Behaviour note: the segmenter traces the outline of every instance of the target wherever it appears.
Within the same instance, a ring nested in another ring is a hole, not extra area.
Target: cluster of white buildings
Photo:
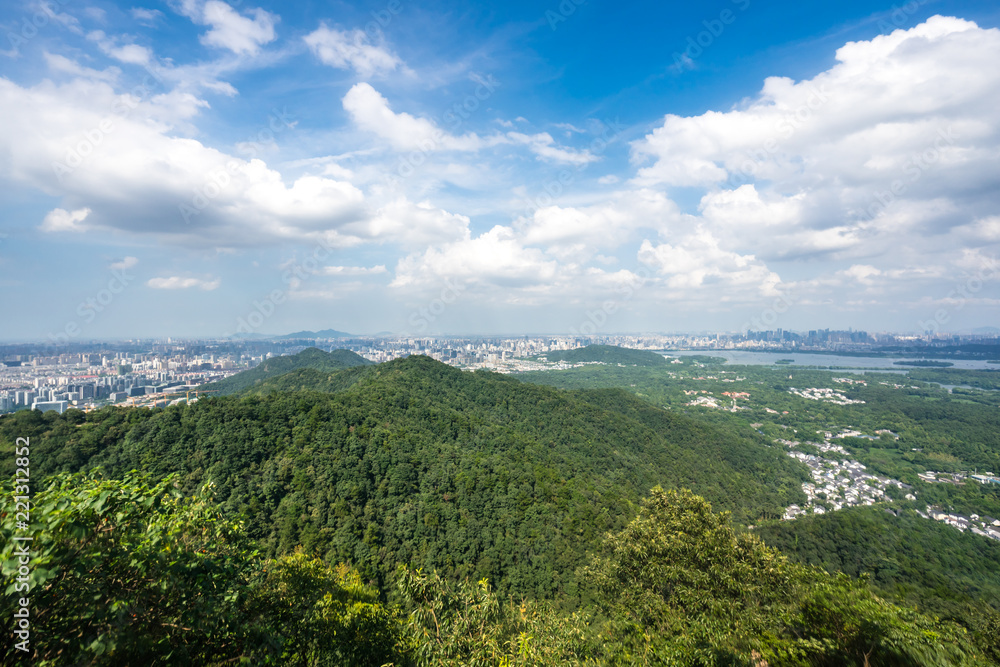
[[[967,530],[975,534],[993,539],[1000,540],[1000,519],[975,514],[965,515],[954,513],[949,513],[936,506],[927,506],[926,514],[920,512],[921,516],[943,522],[963,532]]]
[[[921,388],[917,386],[906,385],[888,382],[884,381],[880,381],[879,384],[892,388],[897,389],[910,389],[917,390]]]
[[[803,484],[803,490],[807,497],[806,503],[802,506],[794,504],[786,508],[782,518],[787,521],[809,513],[819,514],[859,505],[870,505],[886,500],[886,489],[892,485],[906,491],[905,498],[909,500],[917,500],[909,486],[897,480],[867,473],[865,465],[853,460],[836,460],[795,450],[799,442],[777,438],[776,443],[786,446],[788,455],[805,463],[810,469],[812,481]],[[918,512],[922,517],[943,522],[958,529],[1000,541],[1000,519],[972,514],[968,516],[952,512],[946,512],[937,506],[927,506],[926,513]],[[835,436],[828,432],[823,434],[826,439],[820,443],[809,443],[824,453],[829,452],[844,455],[849,454],[843,447],[830,442],[831,437],[858,437],[860,433],[853,430],[846,430]],[[918,476],[926,482],[945,482],[959,483],[957,478],[951,474],[928,472]],[[883,429],[876,433],[888,433],[898,438],[893,432]],[[999,483],[1000,479],[988,476]]]
[[[789,393],[811,400],[823,401],[839,405],[864,404],[866,401],[850,399],[843,394],[835,390],[827,388],[810,388],[804,389],[790,388]]]
[[[791,520],[800,515],[812,513],[821,514],[826,512],[828,508],[833,511],[857,505],[871,505],[886,499],[885,489],[892,485],[907,491],[910,487],[897,480],[867,473],[864,465],[854,460],[837,460],[810,454],[792,449],[800,442],[778,439],[778,443],[786,446],[788,455],[805,463],[810,469],[812,482],[803,483],[802,489],[808,498],[804,506],[792,505],[787,508],[782,519]],[[830,443],[828,439],[820,443],[807,443],[815,446],[822,452],[832,452],[845,455],[849,454],[843,447]],[[906,494],[907,499],[915,500],[914,494]]]
[[[990,472],[986,472],[982,474],[971,474],[966,471],[953,473],[949,472],[926,471],[917,475],[921,480],[928,483],[941,483],[964,484],[966,480],[970,479],[981,484],[1000,484],[1000,477],[997,477]]]
[[[701,389],[700,393],[705,395],[698,396],[685,404],[689,406],[698,406],[728,410],[732,412],[749,409],[747,406],[741,406],[737,404],[737,399],[744,399],[749,398],[749,394],[745,392],[722,392],[723,398],[720,399],[709,394],[705,391]],[[684,390],[685,395],[697,395],[700,390]],[[727,404],[720,404],[720,401],[726,401]]]
[[[715,397],[709,396],[699,396],[685,404],[691,406],[697,406],[713,408],[719,408],[720,406],[718,401]]]

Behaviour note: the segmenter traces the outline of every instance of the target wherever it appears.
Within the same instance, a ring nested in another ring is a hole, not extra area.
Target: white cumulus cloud
[[[41,230],[47,232],[79,232],[86,231],[87,227],[83,223],[92,211],[88,208],[83,208],[72,211],[68,211],[61,208],[56,208],[46,215],[40,227]]]
[[[204,45],[226,49],[238,55],[256,55],[263,46],[276,39],[275,25],[280,21],[280,17],[260,8],[247,9],[249,16],[242,14],[232,6],[220,0],[209,0],[205,2],[198,0],[181,0],[178,4],[178,10],[197,24],[208,26],[209,30],[199,38]]]
[[[429,119],[416,117],[405,112],[397,113],[393,111],[385,97],[367,83],[357,83],[349,90],[343,99],[343,106],[357,126],[385,140],[393,147],[400,150],[421,150],[425,151],[448,150],[470,151],[479,149],[488,143],[473,133],[460,136],[455,136],[445,132]]]
[[[139,261],[136,257],[130,256],[126,256],[121,260],[114,262],[109,265],[110,270],[124,271],[137,265]]]
[[[184,243],[208,243],[215,246],[253,245],[286,240],[320,239],[339,246],[360,242],[360,238],[342,231],[346,225],[370,219],[363,193],[348,182],[326,177],[304,175],[289,181],[260,159],[247,160],[204,145],[198,140],[173,136],[165,119],[174,120],[192,116],[204,104],[188,94],[171,91],[140,102],[134,109],[124,106],[114,87],[106,82],[80,78],[59,86],[47,80],[27,89],[0,77],[0,106],[9,111],[0,127],[0,168],[5,176],[63,199],[63,205],[43,220],[44,231],[80,231],[94,226],[139,234],[152,234]]]
[[[1000,207],[1000,77],[1000,29],[982,29],[972,21],[937,15],[914,27],[841,46],[832,67],[800,82],[784,77],[767,77],[759,93],[728,110],[713,110],[694,116],[666,115],[655,129],[630,145],[636,172],[631,185],[653,189],[700,188],[704,192],[696,213],[681,216],[680,224],[707,236],[661,233],[663,245],[645,244],[641,256],[660,268],[690,266],[690,275],[669,274],[674,285],[750,278],[767,286],[770,272],[796,266],[803,287],[839,284],[845,290],[877,290],[890,281],[920,289],[921,268],[933,267],[937,276],[954,273],[965,246],[997,249],[993,218]]]
[[[320,61],[327,65],[342,69],[352,69],[361,76],[366,78],[396,70],[403,65],[402,61],[382,44],[373,44],[366,33],[359,29],[344,31],[333,29],[322,23],[319,28],[304,37],[305,42]]]
[[[387,99],[368,83],[363,82],[354,85],[343,98],[343,106],[358,127],[385,140],[393,148],[402,151],[420,151],[424,154],[439,151],[477,151],[485,148],[506,145],[524,146],[540,159],[551,162],[583,166],[598,159],[588,151],[559,146],[548,133],[529,135],[517,132],[482,136],[471,132],[460,136],[451,134],[439,127],[433,120],[414,116],[408,113],[393,111]]]

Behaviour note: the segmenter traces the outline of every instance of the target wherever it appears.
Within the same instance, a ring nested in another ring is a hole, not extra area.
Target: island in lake
[[[903,360],[893,362],[894,365],[921,367],[945,368],[955,365],[951,362],[932,360]]]

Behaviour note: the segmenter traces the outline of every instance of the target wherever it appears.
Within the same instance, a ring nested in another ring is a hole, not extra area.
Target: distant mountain
[[[275,337],[278,339],[296,339],[339,338],[345,338],[353,337],[353,334],[331,329],[316,331],[301,331]]]
[[[655,352],[644,350],[638,350],[606,345],[588,345],[588,346],[571,350],[557,351],[550,352],[545,355],[549,361],[564,361],[573,363],[592,362],[600,362],[610,364],[617,364],[643,366],[653,366],[666,364],[667,360],[661,355]]]
[[[313,347],[304,350],[295,355],[281,356],[268,359],[256,367],[207,386],[222,395],[230,394],[254,388],[264,381],[300,369],[311,369],[327,373],[357,366],[373,365],[372,362],[349,350],[341,349],[328,353]]]

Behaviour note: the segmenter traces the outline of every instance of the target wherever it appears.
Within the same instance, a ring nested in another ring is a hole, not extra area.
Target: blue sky
[[[518,2],[488,3],[280,3],[191,0],[136,5],[52,0],[5,3],[0,13],[0,182],[5,204],[0,212],[0,340],[83,340],[114,337],[195,336],[332,328],[359,333],[525,333],[837,328],[944,332],[998,325],[997,251],[1000,247],[1000,9],[995,2],[793,3],[746,0],[693,3]]]

